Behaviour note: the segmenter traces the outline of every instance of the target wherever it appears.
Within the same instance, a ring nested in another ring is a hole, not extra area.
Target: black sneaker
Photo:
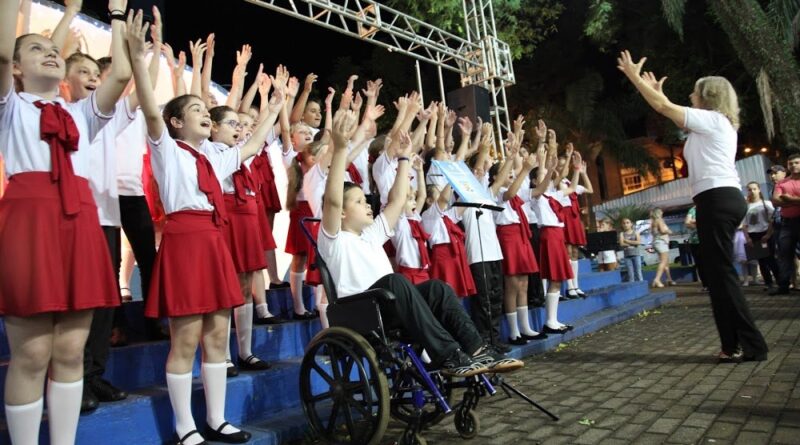
[[[768,295],[772,296],[779,295],[788,295],[790,291],[789,290],[788,288],[777,287],[768,292]]]
[[[89,384],[94,394],[100,402],[112,402],[124,400],[128,397],[128,392],[114,386],[106,380],[101,378],[90,379]]]
[[[474,362],[482,364],[488,368],[489,372],[500,373],[511,372],[524,367],[524,362],[516,359],[507,357],[487,345],[481,348],[476,355],[472,358]]]
[[[476,362],[459,349],[457,349],[441,364],[441,373],[447,375],[457,377],[471,377],[488,371],[488,368],[483,364]]]

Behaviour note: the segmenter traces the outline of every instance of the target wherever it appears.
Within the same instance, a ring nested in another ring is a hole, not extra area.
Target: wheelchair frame
[[[317,218],[303,218],[301,226],[316,252],[315,265],[319,270],[329,304],[327,311],[330,327],[319,332],[308,344],[301,365],[299,386],[302,406],[314,435],[326,443],[341,444],[377,445],[384,436],[390,416],[406,424],[398,444],[403,445],[426,445],[420,431],[442,421],[445,416],[455,411],[454,424],[460,436],[466,439],[474,438],[480,430],[479,418],[473,411],[482,397],[495,394],[496,390],[485,374],[461,379],[448,377],[435,370],[427,370],[413,343],[398,326],[386,326],[380,314],[380,305],[392,304],[394,296],[386,290],[376,289],[338,299],[335,287],[326,264],[319,254],[316,243],[306,224],[318,222]],[[451,406],[453,389],[464,389],[462,399]]]

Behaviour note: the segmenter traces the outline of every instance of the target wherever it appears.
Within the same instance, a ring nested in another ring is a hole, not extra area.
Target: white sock
[[[228,320],[226,334],[226,360],[230,362],[231,360],[230,342],[231,322],[231,318],[229,315]]]
[[[303,282],[305,274],[304,272],[298,273],[294,272],[290,272],[289,276],[290,278],[290,285],[294,308],[294,313],[300,315],[304,314],[306,310],[303,299]]]
[[[557,319],[557,314],[559,299],[559,293],[547,293],[545,297],[546,299],[545,304],[546,310],[547,320],[545,324],[552,329],[560,329],[561,325]]]
[[[206,420],[208,424],[211,428],[216,430],[219,426],[225,422],[225,418],[224,414],[227,384],[226,377],[226,363],[203,363],[201,373],[205,394],[207,415]],[[224,434],[230,434],[240,431],[231,425],[227,425],[221,432]]]
[[[327,317],[327,313],[328,303],[318,303],[317,308],[320,317],[320,321],[322,329],[326,329],[329,328],[329,322]]]
[[[578,271],[579,267],[579,262],[576,260],[572,260],[570,261],[573,273],[573,277],[571,281],[571,287],[576,290],[579,289]]]
[[[252,341],[253,307],[253,303],[245,303],[245,304],[234,309],[234,314],[236,325],[237,342],[239,350],[239,357],[245,359],[252,355],[251,345]]]
[[[511,313],[506,313],[505,315],[509,329],[509,339],[513,340],[521,337],[517,321],[517,312],[513,312]]]
[[[38,445],[39,441],[39,432],[43,409],[43,398],[39,398],[38,400],[24,405],[5,405],[5,410],[6,420],[12,445]]]
[[[532,329],[530,325],[528,306],[517,306],[516,312],[521,334],[528,336],[535,336],[539,334],[539,333]]]
[[[548,280],[546,279],[542,279],[541,282],[542,282],[543,292],[546,294],[548,290]]]
[[[274,316],[268,309],[268,305],[265,303],[261,304],[259,304],[255,306],[256,313],[259,318],[269,318]]]
[[[425,363],[429,365],[432,361],[429,355],[425,349],[423,349],[421,354],[420,355],[421,360]]]
[[[318,306],[323,300],[327,301],[325,293],[324,286],[322,285],[317,285],[315,288],[315,306]]]
[[[191,431],[197,429],[191,411],[192,372],[181,374],[166,373],[166,380],[169,396],[176,422],[176,431],[178,438],[181,438]],[[192,445],[200,444],[203,439],[199,434],[194,434],[187,438],[187,442]]]
[[[74,445],[79,418],[83,392],[83,379],[73,382],[65,383],[48,380],[47,391],[47,401],[50,437],[51,445]]]

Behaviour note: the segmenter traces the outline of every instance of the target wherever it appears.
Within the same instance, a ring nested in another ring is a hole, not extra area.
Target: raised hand
[[[286,100],[286,96],[284,95],[282,90],[275,89],[272,94],[269,101],[268,105],[268,109],[270,113],[276,114],[280,112],[283,107]],[[263,76],[268,78],[268,76],[261,74]],[[262,87],[259,85],[259,89]]]
[[[462,137],[469,137],[471,133],[473,128],[471,120],[466,116],[458,119],[458,126],[462,134]]]
[[[207,43],[203,42],[201,38],[193,42],[191,41],[189,42],[190,50],[192,57],[192,66],[193,70],[201,70],[203,65],[203,56],[205,52],[207,47]]]
[[[427,108],[420,110],[417,114],[417,119],[422,122],[426,122],[431,119],[434,114],[435,102],[431,102]]]
[[[522,115],[518,115],[518,117],[514,120],[513,125],[514,130],[515,134],[519,135],[522,131],[525,124],[525,121],[523,116]]]
[[[138,10],[134,16],[133,11],[129,11],[126,23],[126,38],[131,59],[135,58],[139,58],[143,59],[145,55],[145,40],[149,23],[143,23],[143,14],[142,10]]]
[[[574,169],[578,171],[580,171],[581,168],[583,164],[582,156],[581,156],[580,152],[576,151],[572,154],[572,160]]]
[[[572,143],[570,142],[571,143],[567,143],[565,149],[567,159],[571,159],[574,151],[574,147]]]
[[[415,154],[414,156],[413,154],[412,164],[412,168],[418,172],[418,173],[423,172],[424,164],[424,162],[421,156]]]
[[[634,63],[631,55],[628,50],[623,50],[617,60],[617,68],[621,71],[632,81],[640,77],[640,74],[643,66],[647,59],[646,57],[642,57],[637,63]]]
[[[655,76],[653,72],[644,72],[641,76],[645,83],[646,84],[658,92],[663,93],[663,85],[667,78],[666,76],[661,78],[660,80]]]
[[[292,97],[296,97],[299,90],[299,79],[293,76],[289,78],[287,87],[286,91],[287,95],[291,96]]]
[[[325,99],[324,101],[325,107],[326,105],[326,110],[330,110],[332,105],[333,99],[335,95],[336,92],[334,88],[330,87],[328,87],[328,94]]]
[[[540,119],[537,123],[537,125],[534,130],[539,143],[540,144],[545,143],[547,138],[548,130],[546,125],[544,121]]]
[[[365,112],[364,118],[374,122],[382,116],[385,112],[385,108],[381,105],[376,105],[367,108]]]
[[[351,104],[351,109],[354,111],[359,112],[363,104],[363,99],[360,93],[357,92]]]
[[[347,151],[348,135],[353,133],[357,127],[357,120],[355,112],[351,110],[339,110],[334,115],[332,131],[332,140],[334,144],[334,151],[337,152]]]
[[[207,38],[206,41],[207,48],[206,57],[207,60],[212,58],[214,57],[215,41],[215,35],[214,33],[210,33]]]
[[[165,58],[168,65],[171,70],[174,71],[176,66],[176,62],[174,52],[172,48],[168,43],[164,42],[161,47],[161,53]]]
[[[457,118],[456,112],[452,110],[448,110],[447,113],[445,123],[445,127],[447,128],[451,128],[455,125]]]
[[[413,147],[412,140],[411,136],[408,131],[402,130],[398,132],[398,144],[399,146],[396,152],[397,157],[409,157],[413,152]]]
[[[258,91],[261,98],[266,97],[270,90],[272,86],[272,80],[269,75],[260,72],[257,78],[258,86]]]
[[[549,129],[547,131],[547,142],[549,150],[554,151],[556,151],[558,146],[556,131]]]
[[[151,40],[154,42],[163,42],[163,24],[161,16],[160,11],[157,6],[153,5],[152,10],[154,20],[153,24],[151,28]]]
[[[246,66],[249,62],[252,56],[252,47],[248,44],[243,44],[242,49],[237,51],[236,54],[237,66]]]
[[[309,73],[305,78],[303,91],[305,92],[309,92],[313,89],[313,84],[317,81],[318,77],[317,75],[313,73]]]

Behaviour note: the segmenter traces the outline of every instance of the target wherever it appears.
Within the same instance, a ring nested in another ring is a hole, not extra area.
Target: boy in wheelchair
[[[396,154],[398,166],[396,178],[389,195],[388,203],[382,213],[375,218],[362,190],[357,184],[343,182],[346,166],[348,136],[354,132],[357,116],[351,111],[338,111],[334,119],[332,133],[333,154],[324,195],[321,229],[318,236],[318,251],[327,264],[333,281],[337,287],[339,299],[371,289],[383,288],[395,295],[394,305],[380,305],[383,318],[400,323],[428,353],[434,365],[440,368],[444,374],[461,377],[468,377],[487,372],[508,372],[524,367],[522,361],[505,357],[490,346],[486,345],[450,287],[439,280],[430,280],[414,287],[404,276],[394,273],[388,258],[382,246],[391,236],[405,205],[409,188],[410,158],[413,154],[411,138],[405,130],[390,135],[392,145],[386,149]]]

